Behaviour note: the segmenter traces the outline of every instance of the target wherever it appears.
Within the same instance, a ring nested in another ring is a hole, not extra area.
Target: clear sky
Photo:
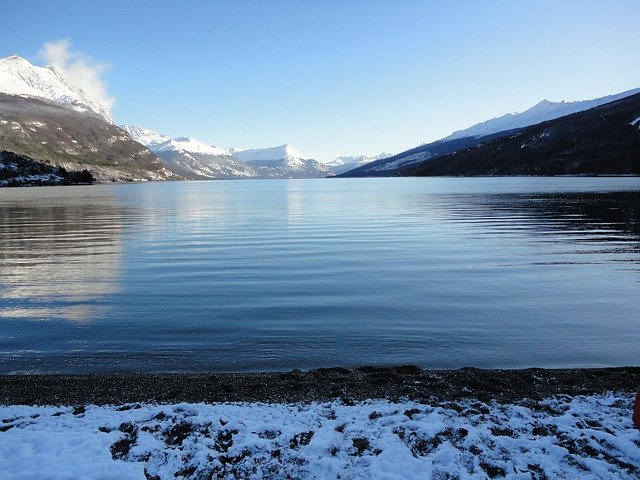
[[[3,2],[0,35],[0,56],[18,54],[37,64],[46,63],[40,53],[45,43],[68,39],[71,52],[82,53],[98,65],[109,64],[109,70],[99,70],[115,103],[111,112],[118,123],[139,124],[173,136],[190,136],[217,146],[264,147],[290,143],[309,157],[325,161],[341,155],[396,153],[507,112],[522,111],[545,98],[553,101],[589,99],[640,87],[640,0],[544,0],[422,1],[384,0],[212,1],[22,0]]]

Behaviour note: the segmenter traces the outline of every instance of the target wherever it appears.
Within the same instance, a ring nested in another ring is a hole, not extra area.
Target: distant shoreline
[[[601,368],[499,370],[468,368],[453,370],[424,370],[413,365],[382,367],[365,366],[350,370],[338,367],[303,371],[252,373],[189,373],[133,374],[53,375],[0,375],[0,404],[45,405],[101,405],[130,403],[227,402],[302,403],[341,400],[346,403],[371,399],[384,399],[395,401],[407,399],[419,402],[441,402],[474,399],[489,401],[511,402],[528,398],[539,399],[557,395],[587,395],[608,392],[635,392],[640,385],[640,366]]]
[[[600,174],[574,174],[552,175],[458,175],[392,176],[374,176],[348,177],[334,176],[306,178],[247,178],[211,179],[190,179],[178,180],[174,179],[147,181],[98,181],[90,183],[71,183],[67,184],[53,183],[18,183],[4,184],[0,183],[0,188],[41,187],[64,186],[62,187],[73,186],[112,185],[130,185],[156,183],[178,183],[207,182],[255,180],[312,180],[335,179],[380,179],[403,178],[438,178],[449,179],[472,178],[476,179],[481,178],[640,178],[639,174],[615,174],[602,173]]]

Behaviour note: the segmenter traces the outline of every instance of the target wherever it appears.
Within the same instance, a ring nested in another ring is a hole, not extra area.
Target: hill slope
[[[616,94],[590,100],[571,102],[551,102],[544,100],[522,113],[511,113],[479,123],[463,130],[458,131],[440,140],[419,146],[383,160],[377,161],[339,175],[345,177],[380,176],[395,176],[401,171],[431,159],[483,144],[489,141],[508,136],[518,130],[536,124],[580,112],[640,93],[640,88]]]
[[[640,175],[640,93],[582,112],[548,121],[522,129],[503,138],[497,139],[444,156],[426,161],[417,166],[400,171],[400,175],[435,176],[530,175],[592,175],[611,174]]]
[[[479,138],[473,137],[465,137],[446,141],[441,140],[414,148],[390,157],[375,161],[338,175],[338,177],[381,177],[394,176],[404,169],[430,159],[449,154],[472,146],[476,146],[493,139],[500,138],[509,135],[513,131],[505,131]]]
[[[114,123],[108,111],[101,105],[93,101],[83,92],[71,86],[55,68],[34,66],[26,60],[15,55],[10,57],[0,58],[0,92],[12,95],[30,96],[52,101],[75,111],[100,118],[109,123]]]
[[[207,145],[191,137],[172,138],[149,129],[136,125],[131,126],[123,125],[122,128],[130,134],[132,138],[150,148],[162,161],[168,169],[188,179],[228,179],[251,178],[322,178],[331,173],[328,167],[312,159],[307,159],[294,147],[288,144],[269,148],[240,150],[233,148],[226,148]]]
[[[175,177],[146,147],[132,140],[126,132],[97,116],[84,114],[44,99],[4,94],[0,93],[0,149],[29,157],[37,161],[72,171],[89,170],[97,181],[117,181],[162,180]]]

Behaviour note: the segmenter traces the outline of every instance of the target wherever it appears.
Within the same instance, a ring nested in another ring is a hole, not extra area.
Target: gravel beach
[[[640,367],[564,369],[544,369],[498,370],[467,368],[455,370],[424,370],[414,365],[383,367],[365,366],[351,370],[343,368],[324,368],[307,371],[256,373],[187,373],[144,374],[48,375],[0,375],[0,404],[42,405],[119,404],[138,402],[170,403],[185,402],[252,402],[275,403],[323,402],[336,400],[351,401],[382,399],[393,401],[404,399],[420,402],[436,402],[475,399],[486,401],[512,402],[527,398],[540,399],[560,394],[573,396],[612,392],[634,393],[640,384]]]

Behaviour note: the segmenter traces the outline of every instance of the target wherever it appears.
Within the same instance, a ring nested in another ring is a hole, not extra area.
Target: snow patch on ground
[[[640,123],[640,117],[637,118],[633,121],[631,123],[632,126],[635,126]]]
[[[55,407],[0,406],[0,471],[3,479],[63,479],[286,478],[374,478],[397,479],[407,478],[464,479],[507,478],[537,479],[546,478],[594,479],[599,478],[636,479],[640,471],[640,433],[631,424],[632,396],[607,394],[572,398],[559,397],[542,401],[524,401],[517,404],[487,404],[475,401],[426,405],[408,401],[399,403],[378,400],[359,403],[263,404],[198,404]]]
[[[429,152],[420,152],[399,159],[395,161],[374,166],[365,171],[383,171],[399,169],[399,168],[413,164],[415,164],[428,159],[432,156]]]
[[[10,185],[25,185],[51,183],[56,183],[54,184],[62,183],[63,179],[57,175],[51,174],[36,174],[34,175],[24,175],[12,177],[9,179],[0,179],[0,187]],[[10,163],[6,168],[16,171],[16,166]]]

